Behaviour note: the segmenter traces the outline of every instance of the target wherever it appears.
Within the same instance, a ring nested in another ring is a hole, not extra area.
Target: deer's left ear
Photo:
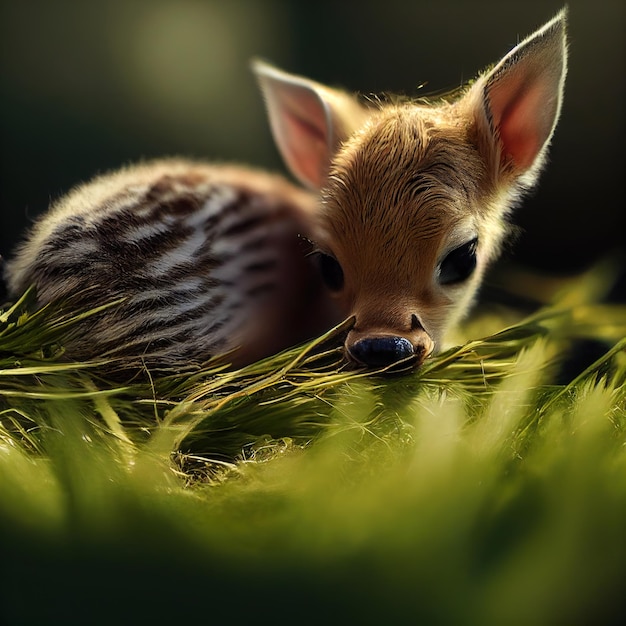
[[[566,69],[566,8],[554,18],[514,48],[490,71],[478,79],[468,94],[473,106],[475,119],[488,145],[483,147],[491,152],[490,159],[500,174],[510,173],[521,182],[530,185],[534,182],[541,166],[560,113]]]
[[[273,137],[287,166],[302,183],[311,188],[318,189],[322,186],[327,176],[330,163],[341,142],[362,124],[365,118],[365,110],[352,96],[302,77],[286,73],[266,63],[256,60],[251,64],[264,96]]]

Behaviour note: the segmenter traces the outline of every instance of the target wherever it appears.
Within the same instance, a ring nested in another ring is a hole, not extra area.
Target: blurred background
[[[388,91],[414,95],[419,85],[426,82],[425,92],[456,86],[505,54],[513,45],[553,16],[564,3],[560,0],[434,0],[282,0],[0,0],[0,254],[7,257],[26,226],[56,198],[93,175],[142,158],[174,155],[243,162],[271,169],[285,170],[271,140],[262,103],[249,68],[249,59],[258,55],[288,70],[323,82],[366,93]],[[626,250],[626,226],[623,192],[625,139],[624,126],[624,0],[569,0],[570,68],[562,117],[554,139],[550,162],[538,189],[515,214],[522,233],[504,261],[546,273],[571,274],[580,271],[608,253]]]

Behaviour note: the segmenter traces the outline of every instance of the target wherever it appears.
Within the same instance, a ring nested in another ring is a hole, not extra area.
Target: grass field
[[[596,272],[572,282],[526,320],[509,311],[479,317],[463,329],[467,336],[485,338],[463,342],[429,361],[418,371],[393,376],[345,369],[336,345],[341,328],[310,344],[232,373],[214,364],[190,373],[138,377],[122,385],[106,377],[111,364],[64,362],[61,339],[77,320],[57,309],[26,314],[28,297],[0,313],[0,624],[268,623],[545,625],[624,623],[626,581],[626,306],[602,303],[604,276]],[[564,364],[582,340],[602,349],[579,371],[572,372]]]

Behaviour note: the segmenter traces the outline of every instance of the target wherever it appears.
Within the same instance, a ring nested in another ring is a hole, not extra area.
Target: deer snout
[[[365,334],[353,331],[349,333],[346,342],[346,350],[349,357],[358,364],[373,368],[384,367],[410,359],[414,359],[414,365],[419,366],[432,352],[434,348],[434,343],[428,334],[422,330],[421,332],[412,333],[408,336],[403,336],[386,333],[380,333]]]

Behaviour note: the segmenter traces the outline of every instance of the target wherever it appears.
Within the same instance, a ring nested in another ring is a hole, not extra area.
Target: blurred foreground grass
[[[485,339],[468,341],[432,359],[418,371],[393,377],[346,370],[335,346],[341,327],[318,341],[232,373],[210,363],[202,371],[138,378],[123,385],[109,381],[103,363],[67,363],[62,360],[62,337],[76,320],[59,310],[25,314],[25,300],[0,313],[0,623],[6,624],[208,623],[515,624],[622,624],[626,583],[626,307],[599,302],[604,277],[597,273],[576,280],[533,316],[502,328],[509,314],[481,320]],[[570,380],[557,383],[561,357],[580,338],[605,345],[604,354]]]

